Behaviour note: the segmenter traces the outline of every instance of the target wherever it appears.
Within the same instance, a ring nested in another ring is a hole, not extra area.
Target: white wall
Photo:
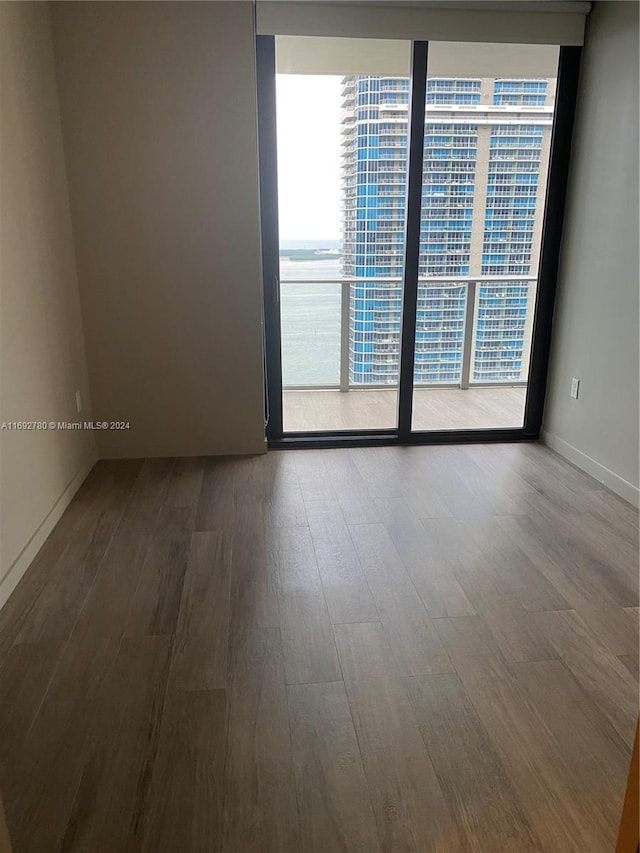
[[[89,393],[56,87],[49,10],[45,3],[4,2],[0,4],[0,172],[2,179],[0,217],[0,421],[77,421],[75,393],[79,388],[85,405],[81,417],[91,419]],[[4,602],[95,461],[95,447],[92,432],[20,431],[0,430],[0,607]]]
[[[638,501],[639,437],[638,432],[639,398],[638,136],[638,4],[630,2],[597,2],[589,19],[583,58],[553,334],[551,366],[544,418],[545,441],[558,451],[637,505]],[[579,400],[569,397],[571,377],[580,378]]]
[[[52,14],[65,147],[94,412],[97,419],[130,421],[129,431],[100,433],[97,438],[100,457],[193,455],[260,452],[265,449],[264,428],[254,23],[251,2],[102,2],[98,3],[54,3]]]

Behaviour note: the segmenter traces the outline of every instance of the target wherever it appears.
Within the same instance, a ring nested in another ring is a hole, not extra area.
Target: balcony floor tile
[[[522,427],[526,394],[526,386],[510,387],[501,386],[465,389],[449,388],[416,389],[414,396],[414,411],[413,428],[420,430],[438,430],[515,428]],[[393,428],[396,424],[397,394],[396,389],[354,390],[344,394],[336,390],[283,391],[283,415],[285,432],[338,430],[383,429]]]

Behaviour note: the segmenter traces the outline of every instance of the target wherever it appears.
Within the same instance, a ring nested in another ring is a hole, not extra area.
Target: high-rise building
[[[475,327],[470,382],[506,382],[526,380],[535,284],[525,277],[536,277],[555,91],[554,79],[458,79],[430,78],[427,83],[415,370],[415,383],[459,384],[461,380],[466,307],[469,290],[464,279],[486,277],[477,283]],[[406,182],[409,80],[374,76],[344,77],[342,89],[344,250],[344,274],[355,278],[351,287],[350,382],[357,385],[397,383],[401,313]],[[486,276],[501,276],[493,283]]]

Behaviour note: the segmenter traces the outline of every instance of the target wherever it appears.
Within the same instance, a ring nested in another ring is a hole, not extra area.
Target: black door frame
[[[283,424],[282,405],[282,377],[279,268],[279,238],[277,174],[276,85],[275,38],[270,36],[258,36],[256,42],[258,125],[258,150],[263,296],[265,395],[265,419],[268,443],[282,437]]]
[[[397,427],[399,440],[405,443],[412,433],[413,385],[418,288],[424,149],[424,126],[425,122],[428,45],[426,41],[414,41],[412,47],[408,145],[407,192],[405,222],[405,247],[403,277],[403,304],[401,326]]]
[[[580,66],[581,47],[560,46],[555,108],[552,133],[529,370],[523,427],[511,428],[417,431],[412,429],[413,379],[417,299],[428,43],[424,41],[413,41],[412,54],[403,304],[398,397],[398,422],[396,428],[346,431],[283,432],[277,171],[275,36],[258,35],[256,41],[260,199],[265,339],[266,434],[269,448],[311,448],[386,445],[534,441],[540,438],[551,343],[553,315]]]

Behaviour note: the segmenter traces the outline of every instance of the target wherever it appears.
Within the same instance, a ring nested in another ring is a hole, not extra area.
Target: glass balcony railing
[[[339,281],[282,281],[280,287],[282,366],[283,388],[338,388],[341,382],[341,339],[342,295],[346,284]]]
[[[346,392],[352,389],[395,387],[398,383],[402,306],[402,280],[398,278],[344,278],[318,280],[288,279],[281,282],[281,326],[283,386],[284,390],[307,389],[337,389]],[[537,278],[530,276],[477,276],[473,277],[432,277],[419,279],[416,323],[414,387],[470,387],[527,384]]]

